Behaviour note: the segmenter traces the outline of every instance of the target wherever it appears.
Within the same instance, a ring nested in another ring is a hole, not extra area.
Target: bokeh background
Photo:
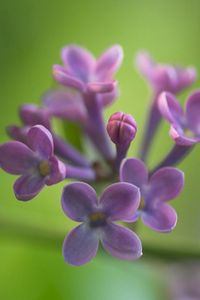
[[[105,117],[107,119],[111,113],[120,110],[133,114],[139,126],[137,138],[129,152],[129,156],[137,154],[150,98],[150,91],[145,82],[134,68],[134,57],[139,49],[147,49],[158,61],[184,65],[195,65],[200,74],[200,0],[100,0],[59,0],[55,1],[43,0],[0,0],[0,82],[1,86],[0,127],[0,143],[8,140],[5,131],[7,125],[20,122],[17,113],[19,105],[29,102],[40,104],[41,94],[52,85],[51,67],[53,63],[59,63],[59,50],[66,44],[77,43],[91,50],[97,56],[106,48],[117,42],[123,46],[125,54],[124,62],[116,77],[120,81],[121,96],[115,104],[107,109]],[[192,260],[195,266],[199,262],[194,257],[200,255],[200,167],[200,149],[198,145],[191,154],[179,167],[185,172],[186,182],[184,192],[173,204],[177,210],[179,219],[176,229],[170,234],[157,234],[140,224],[139,233],[148,252],[139,262],[130,263],[122,262],[99,253],[93,262],[86,266],[79,268],[70,267],[64,263],[61,253],[62,239],[72,225],[64,215],[60,208],[60,195],[63,184],[46,189],[34,200],[26,203],[15,201],[11,187],[15,178],[0,171],[0,298],[6,300],[44,300],[48,299],[65,300],[88,300],[92,299],[139,300],[176,299],[170,293],[170,288],[180,289],[189,278],[192,284],[200,272],[198,268],[188,276],[182,276],[184,270],[192,269],[191,264],[183,265],[178,251],[193,252]],[[158,134],[151,154],[150,165],[156,164],[172,145],[168,133],[168,125],[163,123],[162,127]],[[195,284],[190,290],[191,299],[199,299],[194,290],[199,284]],[[182,104],[190,90],[186,90],[180,97]],[[171,273],[176,274],[173,278],[174,286],[170,283]],[[199,79],[192,88],[198,88],[200,84]]]

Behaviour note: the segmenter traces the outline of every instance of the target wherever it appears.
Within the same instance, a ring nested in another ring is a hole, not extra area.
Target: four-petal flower
[[[200,142],[200,89],[191,94],[186,102],[185,107],[185,114],[183,111],[178,101],[173,94],[166,92],[162,93],[159,98],[159,102],[158,103],[160,111],[162,115],[171,125],[170,130],[170,135],[177,145],[190,146]]]
[[[55,157],[53,151],[54,151],[53,140],[49,131],[41,125],[38,125],[31,127],[27,134],[27,145],[18,141],[11,141],[4,144],[0,145],[0,166],[7,172],[14,175],[21,175],[16,181],[14,185],[14,191],[17,199],[26,201],[35,197],[45,185],[52,185],[61,181],[65,178],[66,168],[64,164]]]
[[[196,72],[195,68],[191,67],[183,68],[171,65],[165,64],[159,64],[154,61],[150,55],[146,52],[140,52],[137,56],[136,60],[136,64],[138,69],[149,82],[154,89],[157,94],[163,91],[168,91],[174,93],[178,93],[195,82],[196,78]]]
[[[90,261],[96,254],[100,240],[106,251],[107,251],[112,255],[122,259],[130,260],[139,258],[142,254],[142,248],[140,240],[136,234],[129,229],[117,224],[113,223],[120,220],[123,221],[129,220],[135,213],[139,205],[140,193],[138,188],[128,183],[119,183],[113,184],[106,188],[99,200],[94,189],[86,183],[77,183],[68,184],[64,189],[62,197],[62,207],[66,215],[75,221],[82,222],[82,224],[73,229],[65,238],[63,248],[63,254],[66,262],[73,265],[81,265]]]
[[[65,66],[55,65],[53,67],[53,74],[55,79],[61,84],[70,87],[72,87],[82,92],[88,91],[96,93],[107,93],[112,92],[115,87],[115,83],[113,81],[112,76],[117,70],[121,64],[123,57],[123,53],[122,49],[119,45],[115,45],[108,49],[96,60],[92,54],[87,50],[83,48],[79,47],[75,45],[71,45],[63,48],[61,54],[62,60]]]
[[[182,189],[184,184],[184,174],[179,170],[175,168],[171,167],[166,167],[162,168],[157,171],[149,178],[148,171],[145,165],[141,160],[132,158],[124,160],[121,166],[120,175],[120,180],[123,182],[128,182],[136,186],[140,189],[141,194],[141,198],[139,210],[136,213],[129,221],[136,221],[138,217],[141,217],[144,223],[148,226],[157,231],[164,232],[168,232],[172,230],[176,225],[177,220],[177,216],[175,210],[170,206],[166,202],[173,199],[178,196]]]

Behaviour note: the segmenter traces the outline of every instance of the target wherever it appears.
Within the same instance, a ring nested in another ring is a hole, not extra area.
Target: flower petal
[[[69,45],[71,46],[64,47],[62,50],[61,54],[63,62],[68,73],[69,73],[76,77],[80,80],[86,83],[87,81],[88,83],[89,79],[91,72],[92,72],[95,65],[95,59],[89,51],[85,49],[75,45]]]
[[[148,179],[148,171],[145,165],[141,160],[133,158],[129,158],[131,159],[126,159],[122,162],[120,170],[120,181],[123,181],[128,182],[140,188],[142,187],[142,185],[146,184]]]
[[[111,185],[107,188],[105,190],[101,196],[100,199],[100,205],[106,214],[109,219],[110,220],[114,221],[121,220],[126,221],[127,218],[128,220],[132,218],[136,211],[139,206],[140,200],[140,193],[139,189],[135,186],[131,184],[122,182],[124,183],[116,183]]]
[[[81,265],[88,263],[96,254],[98,247],[99,241],[97,236],[96,235],[94,230],[92,230],[84,224],[81,224],[72,230],[66,237],[64,241],[63,248],[63,254],[65,261],[66,262],[72,265],[78,266]]]
[[[97,205],[97,198],[95,190],[89,185],[85,183],[80,182],[76,182],[66,186],[63,191],[62,197],[61,202],[62,200],[62,207],[66,215],[72,219],[79,222],[82,221],[86,220],[86,219],[90,213],[92,213],[94,209]]]
[[[153,229],[154,230],[161,232],[168,232],[172,231],[175,227],[177,222],[177,215],[175,210],[170,206],[166,204],[160,203],[157,206],[142,213],[142,219],[145,225]]]
[[[191,129],[196,135],[200,136],[200,90],[197,90],[191,94],[186,103],[186,112],[187,124],[190,130]]]
[[[144,76],[150,81],[152,81],[152,73],[154,69],[155,65],[155,63],[149,53],[145,51],[141,51],[137,54],[136,59],[136,66],[137,68],[143,75]]]
[[[107,82],[102,82],[88,83],[87,86],[89,92],[94,93],[107,93],[111,92],[116,88],[117,82],[115,81],[109,81]]]
[[[19,200],[25,201],[30,200],[36,196],[41,190],[44,186],[45,185],[45,181],[44,178],[40,177],[39,174],[35,173],[36,174],[32,174],[24,175],[17,179],[14,185],[14,190],[16,198]]]
[[[142,254],[142,247],[141,242],[138,236],[133,232],[129,229],[122,226],[115,224],[111,223],[106,226],[105,226],[103,230],[103,234],[101,240],[102,244],[106,251],[107,251],[113,256],[117,257],[121,259],[129,260],[133,260],[139,258]]]
[[[12,139],[16,140],[25,144],[27,144],[27,134],[30,128],[29,126],[21,127],[13,125],[11,125],[6,128],[7,133]]]
[[[44,126],[40,125],[36,125],[36,126],[31,127],[28,133],[27,140],[28,138],[28,143],[31,149],[36,152],[41,156],[41,158],[47,159],[53,155],[54,148],[53,139],[51,134]]]
[[[66,174],[66,167],[64,163],[56,158],[57,157],[53,156],[49,159],[49,161],[51,168],[51,173],[49,177],[46,181],[45,183],[48,185],[52,185],[62,181],[65,178]]]
[[[97,60],[96,69],[95,71],[96,77],[99,81],[105,81],[110,78],[112,77],[113,73],[115,73],[117,71],[121,64],[123,59],[123,50],[121,46],[119,45],[115,45],[105,51],[101,57]]]
[[[106,93],[102,94],[98,94],[97,96],[99,100],[99,101],[103,107],[106,107],[112,104],[119,96],[119,90],[117,86],[116,86],[113,91]]]
[[[63,67],[59,65],[54,65],[53,68],[53,75],[54,79],[60,83],[61,84],[65,86],[73,88],[81,92],[84,92],[85,88],[85,85],[78,79],[70,74],[68,74],[64,68],[65,67]]]
[[[20,116],[24,124],[28,126],[41,125],[42,125],[50,130],[51,126],[50,124],[49,113],[47,110],[48,109],[38,107],[35,105],[29,104],[25,104],[21,106],[20,111]]]
[[[173,94],[172,94],[168,92],[164,92],[159,96],[158,103],[158,104],[160,112],[165,119],[170,123],[175,124],[177,124],[181,125],[181,120],[183,116],[183,112],[181,107],[178,101]]]
[[[10,174],[17,175],[23,174],[36,165],[38,161],[34,156],[34,152],[30,149],[24,144],[20,142],[16,141],[11,141],[4,144],[0,145],[0,167]]]
[[[67,119],[73,121],[80,121],[86,117],[86,110],[81,97],[79,93],[73,94],[69,92],[58,90],[50,90],[43,96],[43,100],[44,104],[48,107],[49,110],[52,115],[57,117]]]
[[[156,200],[163,201],[168,201],[178,196],[182,190],[184,185],[184,173],[181,171],[175,168],[171,167],[164,167],[155,172],[151,177],[149,183],[150,191],[150,195],[148,196]]]
[[[171,125],[169,133],[170,137],[174,140],[177,145],[186,146],[191,146],[195,145],[195,144],[200,142],[200,137],[187,137],[182,128],[174,125]]]
[[[196,69],[193,67],[183,68],[177,67],[176,70],[178,78],[178,83],[177,92],[179,92],[189,86],[196,81],[197,74],[196,73]]]

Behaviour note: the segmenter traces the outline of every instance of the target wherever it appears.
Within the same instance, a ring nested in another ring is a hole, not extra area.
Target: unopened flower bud
[[[107,125],[107,131],[112,141],[117,145],[121,144],[122,145],[126,145],[131,143],[135,136],[137,131],[137,125],[134,119],[130,114],[126,114],[122,112],[115,112],[110,118]]]

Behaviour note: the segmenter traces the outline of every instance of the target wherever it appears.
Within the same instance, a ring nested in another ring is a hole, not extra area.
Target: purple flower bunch
[[[62,208],[66,216],[80,224],[68,233],[63,243],[63,255],[66,262],[73,265],[82,265],[88,262],[96,255],[99,244],[110,254],[121,259],[132,260],[139,258],[142,254],[142,244],[131,224],[141,218],[145,225],[158,232],[170,232],[175,228],[177,221],[177,215],[175,209],[167,203],[176,198],[182,190],[184,185],[184,175],[182,171],[174,167],[177,163],[181,161],[200,140],[200,90],[192,92],[186,103],[185,113],[182,109],[175,95],[191,85],[196,80],[196,72],[194,68],[182,68],[164,64],[158,64],[145,52],[139,53],[136,59],[137,68],[148,81],[153,91],[153,95],[147,119],[147,124],[138,158],[127,158],[128,150],[137,133],[137,123],[131,115],[121,112],[114,113],[105,124],[103,115],[104,109],[115,101],[119,93],[118,82],[113,79],[123,60],[123,50],[119,45],[115,45],[108,49],[97,59],[86,49],[73,45],[62,48],[61,55],[62,65],[53,65],[53,77],[56,83],[54,88],[44,93],[41,106],[25,104],[20,107],[19,113],[22,125],[18,126],[14,125],[8,127],[7,131],[12,140],[0,145],[0,168],[8,173],[19,176],[14,183],[14,192],[17,199],[23,201],[27,201],[35,198],[45,185],[53,185],[69,178],[81,181],[68,184],[64,188],[61,199]],[[152,142],[162,118],[170,122],[170,136],[173,140],[173,148],[159,164],[151,171],[146,162]],[[54,117],[64,123],[72,123],[79,128],[80,136],[83,146],[79,149],[59,136],[54,130],[53,121]],[[99,197],[95,191],[104,185],[106,185]],[[129,222],[129,228],[124,224]]]

